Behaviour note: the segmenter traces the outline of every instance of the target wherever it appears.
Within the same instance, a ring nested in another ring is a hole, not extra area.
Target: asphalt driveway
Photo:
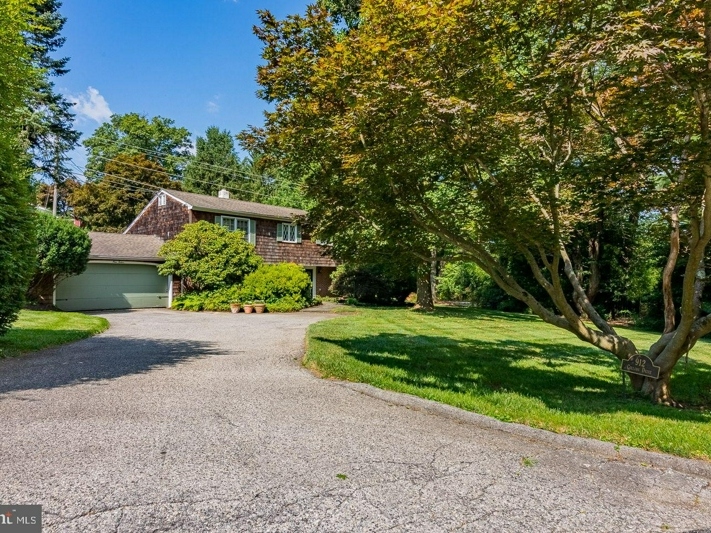
[[[156,310],[105,314],[113,327],[95,338],[14,360],[0,361],[0,503],[44,505],[45,531],[136,532],[163,531],[445,531],[678,532],[711,528],[711,470],[709,464],[666,457],[499,423],[454,409],[368,387],[318,379],[300,366],[306,326],[329,316],[314,312],[287,315],[197,314]]]

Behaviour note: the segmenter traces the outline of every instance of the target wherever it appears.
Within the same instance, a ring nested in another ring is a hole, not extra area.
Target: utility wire
[[[104,142],[118,146],[122,146],[135,149],[145,155],[152,154],[168,158],[181,159],[186,161],[191,164],[206,168],[216,169],[231,174],[250,179],[255,179],[262,180],[266,178],[276,181],[280,180],[272,176],[268,176],[256,173],[249,172],[241,169],[231,169],[227,167],[196,161],[188,156],[182,156],[136,146],[120,141],[114,141],[110,140]]]
[[[229,185],[220,184],[218,183],[205,180],[194,180],[194,181],[211,185],[215,185],[228,190],[241,192],[261,197],[269,197],[268,194],[262,192],[243,189]],[[137,168],[146,171],[157,172],[173,178],[180,178],[177,176],[168,174],[164,171],[155,169],[151,169],[134,164],[126,162],[108,158],[104,156],[97,156],[101,159]],[[159,189],[164,188],[155,185],[125,178],[104,172],[96,172],[105,176],[112,176],[131,181],[138,184]],[[80,169],[76,164],[72,163],[76,167],[78,168],[84,177],[87,177],[85,170]]]

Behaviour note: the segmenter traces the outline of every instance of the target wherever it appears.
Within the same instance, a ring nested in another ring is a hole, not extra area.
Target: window
[[[166,194],[164,193],[160,193],[158,197],[158,205],[161,206],[161,207],[166,205]]]
[[[279,225],[280,229],[277,234],[277,240],[279,241],[291,243],[297,243],[301,242],[300,228],[299,228],[298,224],[289,224],[283,223]]]
[[[232,217],[226,216],[222,216],[217,218],[216,222],[229,231],[235,231],[239,230],[245,233],[245,240],[252,243],[250,227],[250,220],[245,218]]]

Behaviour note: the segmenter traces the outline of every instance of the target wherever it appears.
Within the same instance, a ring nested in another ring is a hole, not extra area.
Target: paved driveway
[[[707,464],[627,450],[615,451],[612,446],[498,423],[471,414],[367,387],[317,379],[299,365],[307,325],[328,317],[318,313],[267,315],[192,314],[159,310],[107,314],[112,329],[92,339],[20,359],[0,362],[0,503],[42,503],[45,511],[45,531],[136,532],[161,531],[490,531],[635,532],[686,531],[711,527],[711,470]]]

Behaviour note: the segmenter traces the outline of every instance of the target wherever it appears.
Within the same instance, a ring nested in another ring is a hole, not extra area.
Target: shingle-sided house
[[[127,235],[152,235],[168,240],[176,236],[186,224],[203,220],[218,224],[232,231],[243,230],[247,240],[255,245],[256,251],[267,263],[291,262],[301,265],[311,274],[315,295],[327,295],[331,281],[330,276],[337,264],[328,254],[329,247],[312,240],[298,222],[298,218],[306,216],[306,212],[302,210],[231,199],[226,191],[221,191],[218,197],[171,190],[160,190],[123,233]]]

